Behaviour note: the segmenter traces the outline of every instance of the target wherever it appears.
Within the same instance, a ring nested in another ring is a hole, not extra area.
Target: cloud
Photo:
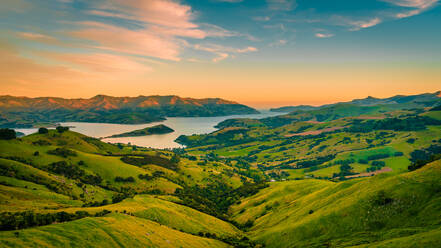
[[[49,43],[57,43],[57,39],[54,37],[38,33],[23,32],[19,32],[18,31],[17,36],[28,40],[38,41],[39,42],[51,44]]]
[[[236,48],[228,47],[215,44],[207,44],[203,45],[199,44],[193,45],[193,49],[207,52],[212,53],[216,55],[217,56],[211,60],[214,62],[218,62],[225,59],[229,57],[235,56],[231,54],[238,54],[245,53],[254,52],[258,51],[258,49],[254,47],[249,46],[245,48],[239,48],[241,49]]]
[[[229,56],[229,54],[225,53],[218,53],[217,55],[219,56],[214,58],[213,59],[212,61],[216,63],[217,62],[227,59]]]
[[[99,11],[94,14],[100,14],[104,16],[114,15],[119,16],[122,18],[131,19],[148,23],[170,27],[191,28],[197,28],[196,24],[192,22],[195,17],[191,7],[172,0],[151,0],[147,1],[129,0],[108,0],[104,3],[97,6]]]
[[[52,53],[45,52],[39,54],[40,56],[52,59],[72,65],[81,69],[87,71],[95,73],[110,73],[114,74],[127,73],[143,73],[152,71],[152,68],[142,63],[142,60],[138,61],[134,58],[128,58],[130,57],[116,55],[100,53],[86,54],[64,53]]]
[[[180,59],[178,56],[181,48],[179,41],[165,31],[161,29],[162,34],[161,35],[155,32],[156,29],[150,30],[146,29],[138,30],[132,30],[96,22],[83,22],[82,24],[85,28],[71,32],[71,35],[80,38],[91,41],[94,43],[90,46],[94,48],[116,52],[147,56],[157,58],[168,60],[179,61]],[[193,33],[179,34],[196,37],[201,34]]]
[[[254,52],[258,51],[258,49],[254,47],[249,46],[249,47],[242,49],[236,49],[235,52],[240,53]]]
[[[215,0],[218,2],[225,2],[234,3],[243,2],[243,0]]]
[[[346,24],[344,25],[347,25],[351,26],[350,31],[358,31],[358,30],[367,28],[375,26],[381,23],[382,21],[383,20],[378,17],[374,17],[366,20],[352,21],[354,20],[346,20]]]
[[[287,44],[288,42],[287,40],[281,39],[282,40],[278,40],[269,44],[270,48],[271,47],[283,46]]]
[[[264,22],[269,21],[272,19],[268,16],[258,16],[251,18],[256,21],[260,21]]]
[[[263,28],[268,29],[279,29],[285,32],[287,30],[285,24],[281,23],[277,23],[279,24],[272,24],[264,25]]]
[[[425,11],[435,6],[439,1],[440,0],[383,0],[381,1],[387,2],[394,5],[407,8],[414,8],[413,10],[409,10],[395,14],[394,16],[399,19],[414,16],[420,14]]]
[[[382,1],[390,3],[394,5],[400,6],[403,7],[409,7],[423,9],[431,7],[435,5],[438,1],[439,0],[382,0]]]
[[[295,0],[267,0],[267,3],[270,10],[281,11],[290,11],[297,7],[297,4]]]
[[[328,33],[317,33],[316,32],[315,37],[320,38],[329,38],[334,36],[334,34]]]
[[[168,60],[178,61],[181,59],[179,55],[188,41],[184,39],[204,39],[208,37],[245,37],[250,40],[256,40],[254,37],[225,29],[216,25],[210,24],[196,24],[194,21],[195,15],[190,6],[182,4],[176,1],[166,0],[152,0],[146,1],[124,0],[108,0],[103,4],[96,5],[96,9],[87,11],[88,15],[93,15],[123,19],[130,20],[136,20],[142,28],[134,29],[129,29],[124,27],[95,22],[86,22],[82,24],[86,27],[71,33],[76,37],[95,42],[94,48],[106,50],[146,56]]]

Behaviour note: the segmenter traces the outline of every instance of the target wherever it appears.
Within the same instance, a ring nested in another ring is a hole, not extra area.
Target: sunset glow
[[[118,96],[159,95],[177,95],[196,98],[219,97],[258,107],[265,107],[294,104],[311,104],[316,105],[365,97],[369,95],[380,97],[438,91],[441,85],[441,33],[437,32],[441,18],[438,0],[406,0],[338,1],[300,1],[288,0],[230,1],[222,0],[204,1],[190,0],[184,1],[162,0],[131,1],[109,0],[90,1],[68,0],[49,1],[5,0],[0,8],[2,17],[0,41],[0,94],[22,96],[54,96],[72,98],[87,98],[99,94]]]

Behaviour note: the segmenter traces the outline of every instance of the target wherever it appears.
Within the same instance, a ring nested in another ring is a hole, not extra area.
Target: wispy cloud
[[[329,38],[334,36],[334,34],[328,33],[317,33],[316,32],[315,37],[320,38]]]
[[[272,19],[268,16],[258,16],[251,18],[256,21],[260,21],[265,22],[269,21]]]
[[[279,40],[278,40],[269,44],[270,47],[282,46],[287,44],[288,42],[287,40],[283,39]]]
[[[217,56],[212,59],[213,62],[218,62],[234,55],[235,54],[254,52],[258,51],[258,49],[254,47],[250,46],[243,48],[238,48],[228,47],[220,45],[214,44],[197,44],[193,46],[193,49],[197,50],[211,53]]]
[[[137,61],[137,59],[131,58],[124,56],[100,53],[88,54],[84,54],[66,53],[62,54],[58,53],[53,53],[44,52],[39,55],[49,58],[65,63],[73,65],[83,70],[96,73],[108,73],[110,72],[115,74],[122,73],[143,73],[152,71],[152,67],[149,66],[141,62],[143,60]]]
[[[17,35],[22,38],[29,40],[38,41],[46,43],[53,43],[57,41],[57,39],[56,38],[51,36],[38,33],[24,32],[18,32]]]
[[[381,1],[387,2],[394,5],[407,8],[414,8],[410,10],[406,10],[395,14],[394,16],[399,19],[413,16],[418,15],[427,10],[434,7],[439,1],[440,0],[383,0]]]
[[[71,35],[80,38],[94,42],[91,46],[98,49],[131,54],[136,55],[140,55],[163,59],[170,60],[179,61],[180,44],[178,39],[168,36],[166,31],[162,30],[163,34],[159,35],[152,30],[145,29],[141,30],[132,30],[96,22],[86,22],[81,23],[85,28],[71,32]],[[201,34],[197,33],[182,33],[181,35],[193,36],[195,37]]]
[[[349,24],[353,26],[350,30],[353,31],[357,31],[361,29],[372,27],[377,25],[381,23],[382,21],[379,17],[375,17],[367,20],[357,21],[350,21]]]
[[[234,3],[243,2],[243,0],[216,0],[214,1],[221,2],[225,2]]]
[[[87,28],[73,32],[76,37],[93,41],[98,45],[94,47],[102,49],[177,61],[181,60],[180,55],[186,43],[188,43],[184,38],[196,39],[234,37],[244,37],[250,40],[258,40],[250,35],[227,30],[217,25],[203,23],[198,25],[195,21],[196,16],[191,7],[176,1],[168,0],[151,0],[147,1],[123,0],[107,0],[106,2],[95,6],[96,9],[87,11],[88,14],[92,15],[124,19],[129,20],[135,20],[144,28],[136,29],[130,29],[120,26],[116,26],[108,24],[93,22],[86,23]],[[115,37],[115,33],[121,34]]]
[[[281,11],[290,11],[296,8],[297,6],[296,0],[267,0],[267,3],[270,10]]]
[[[198,25],[193,22],[195,16],[192,10],[191,6],[182,4],[178,2],[170,0],[151,0],[147,1],[129,0],[107,0],[104,4],[100,4],[96,6],[99,11],[94,14],[102,14],[105,16],[118,14],[122,17],[153,24],[162,25],[169,27],[192,28],[197,28]]]

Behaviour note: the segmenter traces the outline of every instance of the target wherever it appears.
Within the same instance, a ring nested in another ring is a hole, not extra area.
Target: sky
[[[198,98],[219,97],[261,108],[289,105],[308,104],[317,105],[371,96],[387,97],[399,94],[416,94],[441,90],[441,4],[438,0],[190,0],[2,0],[0,8],[0,95],[30,96],[54,96],[70,98],[88,98],[98,94],[117,96],[162,95],[175,95]]]

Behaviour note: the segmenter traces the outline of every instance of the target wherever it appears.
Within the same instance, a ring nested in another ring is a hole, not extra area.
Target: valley
[[[369,106],[341,104],[291,112],[258,119],[247,118],[225,119],[210,133],[179,136],[176,141],[187,147],[168,149],[148,148],[131,144],[110,143],[72,131],[67,127],[52,129],[40,128],[37,133],[18,138],[12,129],[2,129],[0,143],[0,243],[2,247],[69,247],[103,246],[122,247],[415,247],[417,243],[433,248],[441,244],[440,204],[441,200],[441,112],[438,108],[439,97],[421,104],[417,96],[408,102]]]

